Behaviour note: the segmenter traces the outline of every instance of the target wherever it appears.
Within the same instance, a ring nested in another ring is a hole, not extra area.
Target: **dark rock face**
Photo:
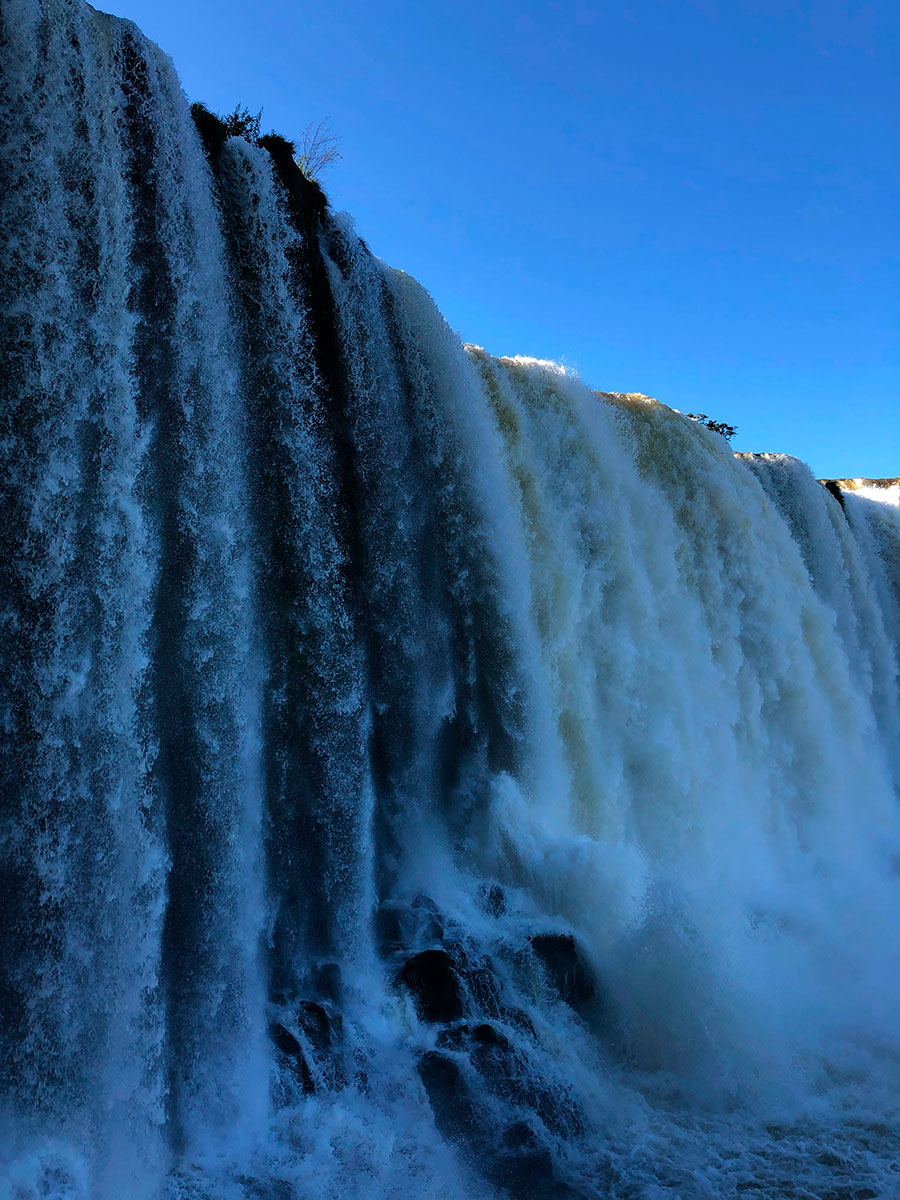
[[[491,1164],[488,1175],[492,1182],[514,1200],[576,1200],[578,1194],[566,1184],[555,1177],[551,1155],[546,1148],[537,1146],[501,1151]]]
[[[506,897],[502,887],[497,884],[485,886],[481,889],[479,899],[483,910],[489,915],[495,918],[499,918],[506,914],[507,908]]]
[[[316,965],[311,974],[311,984],[322,997],[334,1003],[339,1003],[341,999],[342,989],[341,973],[339,964],[334,962],[325,962]]]
[[[284,1075],[279,1086],[283,1102],[292,1103],[291,1086],[287,1081],[292,1077],[298,1082],[304,1095],[308,1095],[320,1089],[338,1089],[347,1086],[348,1078],[343,1042],[343,1020],[340,1012],[331,1006],[304,999],[282,1009],[282,1020],[271,1020],[269,1027],[269,1035],[278,1052]]]
[[[247,1200],[297,1200],[297,1193],[293,1185],[288,1180],[274,1179],[260,1179],[245,1175],[237,1176],[237,1181],[245,1191]]]
[[[443,1135],[457,1142],[466,1144],[475,1136],[479,1127],[475,1105],[469,1093],[460,1065],[451,1056],[435,1051],[429,1051],[423,1055],[419,1063],[418,1071],[427,1092],[434,1114],[436,1126]]]
[[[528,1013],[508,1003],[507,953],[501,945],[497,961],[461,930],[425,895],[412,899],[388,898],[375,915],[375,927],[382,953],[397,963],[396,984],[411,992],[421,1021],[442,1026],[436,1031],[435,1048],[422,1054],[417,1069],[431,1106],[436,1127],[499,1195],[514,1200],[577,1200],[582,1194],[560,1179],[550,1140],[582,1135],[586,1119],[566,1086],[542,1079],[531,1049],[539,1039]],[[571,934],[539,933],[510,961],[534,983],[534,954],[548,985],[577,1012],[593,1001],[597,992],[593,979]],[[507,900],[499,885],[489,885],[478,898],[485,914],[500,918],[507,910]],[[507,1114],[498,1126],[498,1110]]]
[[[494,965],[489,957],[486,956],[473,964],[467,963],[466,982],[473,1000],[480,1010],[490,1017],[499,1017],[503,1011],[494,970]]]
[[[312,1001],[301,1001],[298,1013],[298,1021],[305,1034],[314,1050],[320,1053],[330,1049],[333,1042],[332,1020],[322,1005]]]
[[[416,1070],[428,1097],[437,1131],[456,1145],[463,1159],[484,1178],[491,1193],[514,1200],[582,1200],[584,1194],[560,1177],[554,1146],[557,1140],[583,1136],[587,1120],[565,1083],[543,1079],[532,1050],[539,1039],[528,1013],[510,1004],[508,968],[524,972],[523,980],[534,990],[536,958],[547,986],[578,1013],[595,1002],[597,985],[572,935],[561,933],[534,933],[524,948],[512,954],[500,945],[495,959],[462,931],[428,896],[387,898],[373,917],[382,954],[395,964],[395,984],[411,994],[421,1021],[437,1026],[434,1047],[420,1056]],[[286,1068],[307,1095],[315,1089],[347,1086],[354,1074],[346,1059],[339,1011],[323,989],[306,980],[314,999],[287,1001],[285,1024],[272,1025],[272,1036]],[[485,912],[498,917],[506,911],[506,898],[498,885],[486,887],[478,901]]]
[[[207,155],[214,160],[228,136],[228,131],[223,121],[203,105],[195,102],[191,107],[191,115],[199,133]]]
[[[444,949],[431,949],[423,951],[409,959],[400,972],[399,980],[413,994],[421,1019],[430,1022],[449,1022],[458,1020],[464,1015],[460,983],[449,954]]]
[[[440,1030],[437,1035],[436,1044],[440,1049],[449,1049],[457,1051],[463,1050],[467,1046],[470,1036],[470,1025],[462,1023]]]
[[[280,1023],[274,1021],[269,1028],[270,1037],[277,1050],[287,1059],[298,1079],[304,1094],[309,1095],[315,1091],[315,1083],[302,1046],[296,1037]]]
[[[533,952],[541,962],[548,981],[564,1001],[577,1012],[581,1012],[596,996],[596,987],[590,971],[583,959],[572,936],[565,934],[540,934],[530,939]]]
[[[381,954],[388,954],[418,946],[423,947],[443,939],[444,927],[436,908],[427,897],[418,896],[411,905],[397,902],[387,902],[380,907],[374,917],[375,934]]]
[[[504,1007],[503,1013],[503,1017],[506,1022],[522,1032],[533,1041],[537,1041],[537,1034],[533,1023],[530,1017],[523,1010],[513,1007]]]
[[[821,479],[817,481],[840,503],[842,509],[846,509],[845,498],[845,493],[854,491],[861,487],[876,489],[888,489],[900,485],[900,478],[896,477],[879,478],[875,479],[859,477],[857,478]]]
[[[822,483],[825,488],[838,502],[843,510],[845,507],[845,501],[843,491],[837,481],[833,480],[823,480]]]
[[[499,1147],[491,1122],[473,1098],[462,1067],[456,1059],[445,1053],[430,1050],[420,1058],[418,1070],[431,1104],[437,1128],[444,1136],[458,1145],[466,1158],[505,1196],[513,1200],[578,1200],[578,1194],[556,1177],[551,1154],[526,1122],[517,1122],[508,1129]],[[492,1028],[480,1025],[474,1032],[475,1037],[480,1030]]]
[[[483,1045],[500,1046],[507,1049],[509,1045],[508,1039],[502,1034],[497,1031],[494,1026],[485,1023],[477,1026],[472,1030],[472,1036],[474,1041]]]

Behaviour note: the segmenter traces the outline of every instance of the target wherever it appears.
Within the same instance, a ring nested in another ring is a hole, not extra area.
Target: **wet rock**
[[[304,1094],[312,1094],[315,1090],[314,1080],[302,1046],[296,1037],[283,1024],[276,1022],[272,1022],[269,1027],[270,1037],[276,1048],[290,1064],[298,1078]]]
[[[294,1025],[302,1034],[303,1046],[317,1070],[319,1083],[328,1088],[344,1088],[348,1081],[348,1064],[343,1046],[343,1019],[340,1012],[331,1006],[310,1000],[302,1000],[294,1006]]]
[[[846,504],[844,494],[840,486],[836,480],[819,480],[827,490],[837,501],[842,509],[846,509]]]
[[[500,1017],[502,1008],[499,991],[493,969],[493,964],[489,958],[485,958],[479,964],[469,967],[465,973],[465,980],[474,1003],[485,1015],[492,1017]]]
[[[392,901],[387,902],[380,907],[374,916],[374,928],[376,943],[381,954],[385,956],[402,950],[429,945],[442,940],[444,936],[444,927],[433,904],[427,897],[418,896],[411,905]]]
[[[472,1038],[470,1058],[488,1092],[519,1110],[531,1110],[547,1128],[565,1138],[579,1135],[584,1129],[584,1118],[570,1089],[561,1085],[549,1085],[543,1081],[536,1063],[499,1033],[496,1041],[476,1041]]]
[[[506,914],[507,908],[506,897],[503,889],[499,884],[483,885],[479,893],[479,903],[484,912],[495,918],[499,918]]]
[[[475,1106],[470,1096],[459,1064],[451,1058],[436,1051],[428,1051],[422,1057],[418,1065],[418,1072],[427,1092],[434,1115],[436,1126],[443,1136],[457,1142],[468,1142],[476,1135],[479,1128]]]
[[[503,1049],[512,1049],[509,1041],[504,1034],[488,1023],[481,1023],[473,1027],[465,1022],[439,1031],[435,1044],[440,1048],[458,1051],[467,1049],[474,1044],[475,1047],[497,1047]]]
[[[472,1031],[472,1039],[477,1043],[488,1046],[496,1047],[509,1050],[510,1046],[508,1039],[493,1026],[487,1023],[483,1023],[475,1027]]]
[[[297,1016],[298,1023],[315,1051],[324,1052],[330,1049],[333,1043],[336,1031],[333,1027],[332,1019],[322,1005],[312,1001],[305,1000],[300,1002]],[[334,1024],[338,1024],[341,1018],[337,1017]]]
[[[413,995],[421,1018],[429,1022],[452,1022],[460,1019],[464,1013],[459,980],[450,957],[446,951],[441,949],[430,949],[421,952],[407,961],[399,975],[399,981],[405,985]]]
[[[845,1166],[845,1161],[833,1152],[827,1150],[817,1155],[816,1161],[825,1166],[832,1168],[841,1168]]]
[[[322,997],[336,1004],[340,1003],[342,988],[341,972],[339,964],[334,962],[318,963],[313,969],[311,975],[311,988]]]
[[[567,934],[540,934],[530,939],[532,949],[542,964],[547,979],[562,999],[577,1012],[581,1012],[596,996],[596,988],[590,971],[580,953],[573,937]]]
[[[281,1179],[263,1179],[239,1174],[236,1179],[243,1189],[248,1200],[296,1200],[297,1194],[293,1185],[289,1181]]]
[[[524,1147],[535,1147],[538,1143],[537,1136],[528,1124],[522,1121],[518,1121],[505,1130],[502,1139],[503,1146],[508,1149],[518,1149]]]
[[[477,1027],[478,1037],[473,1030],[470,1053],[471,1062],[492,1092],[509,1100],[530,1102],[530,1088],[526,1079],[525,1060],[516,1053],[508,1039],[488,1024]]]
[[[274,1022],[269,1027],[270,1037],[277,1049],[282,1053],[291,1057],[302,1056],[302,1048],[295,1036],[280,1023]]]
[[[392,905],[383,905],[374,914],[373,923],[376,944],[380,954],[385,955],[403,947],[404,941],[404,933],[402,921],[403,910]]]
[[[537,1041],[537,1034],[532,1020],[523,1010],[509,1006],[503,1006],[500,1016],[505,1023],[524,1033],[533,1041]]]
[[[823,1193],[822,1200],[877,1200],[877,1193],[868,1187],[840,1186]]]
[[[420,943],[428,943],[442,940],[444,936],[444,927],[441,921],[435,916],[431,916],[422,922],[418,934],[418,939]]]
[[[550,1152],[543,1147],[504,1151],[496,1156],[488,1173],[492,1182],[515,1200],[567,1200],[574,1195],[567,1186],[556,1179]]]
[[[468,1024],[464,1023],[440,1030],[437,1035],[436,1044],[439,1048],[455,1050],[461,1050],[467,1045],[470,1037],[470,1028]]]
[[[202,141],[207,155],[214,160],[228,136],[228,131],[224,122],[215,114],[199,103],[192,103],[191,108],[191,115]]]
[[[551,1155],[525,1122],[516,1122],[498,1139],[498,1131],[486,1122],[487,1114],[479,1110],[473,1099],[460,1063],[456,1059],[436,1051],[429,1051],[420,1058],[418,1071],[429,1098],[437,1127],[443,1136],[456,1143],[471,1161],[501,1193],[513,1200],[578,1200],[578,1194],[556,1177]]]
[[[311,208],[320,215],[328,206],[328,201],[320,185],[315,181],[305,176],[297,165],[295,158],[296,148],[294,143],[277,134],[271,133],[258,138],[258,144],[269,152],[278,174],[288,191],[292,201],[299,206]]]

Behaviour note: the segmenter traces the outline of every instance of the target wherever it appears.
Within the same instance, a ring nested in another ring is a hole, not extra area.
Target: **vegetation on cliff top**
[[[317,181],[326,168],[341,157],[338,138],[332,132],[327,118],[309,123],[297,139],[287,139],[273,132],[261,134],[262,109],[253,114],[246,106],[239,105],[222,118],[199,103],[191,105],[192,116],[208,149],[218,150],[226,138],[236,136],[241,137],[254,144],[270,148],[273,142],[288,147],[294,162],[307,179]]]
[[[709,429],[725,438],[729,442],[733,438],[737,431],[737,427],[731,425],[723,422],[719,422],[702,413],[686,413],[688,418],[704,425]]]

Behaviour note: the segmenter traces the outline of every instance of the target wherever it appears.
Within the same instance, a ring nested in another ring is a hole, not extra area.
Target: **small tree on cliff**
[[[712,431],[720,435],[730,442],[737,431],[737,427],[728,424],[723,422],[718,422],[709,417],[705,414],[699,413],[687,413],[688,418],[704,425]]]
[[[338,147],[339,143],[337,138],[331,131],[328,117],[316,122],[311,122],[295,143],[295,160],[305,176],[310,179],[317,179],[325,168],[342,157]]]
[[[339,140],[331,131],[328,117],[316,122],[310,122],[299,138],[289,142],[293,149],[294,162],[308,179],[317,180],[326,167],[342,157],[338,148]],[[226,136],[242,137],[253,143],[260,143],[260,134],[262,110],[254,114],[245,106],[238,105],[233,111],[221,119]],[[277,136],[269,133],[268,137]]]
[[[238,106],[222,119],[228,137],[235,136],[242,137],[251,142],[256,142],[260,135],[260,125],[262,114],[262,110],[253,115],[246,106]]]

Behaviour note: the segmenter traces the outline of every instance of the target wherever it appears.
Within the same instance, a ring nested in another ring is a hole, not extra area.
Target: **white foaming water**
[[[646,397],[596,394],[560,366],[461,346],[418,283],[376,261],[278,146],[251,146],[198,117],[202,143],[169,61],[134,28],[72,0],[2,0],[0,42],[3,401],[3,773],[0,846],[0,1196],[14,1200],[325,1200],[334,1196],[471,1198],[896,1197],[898,1193],[900,789],[900,509],[895,485],[824,488],[793,458],[731,454],[724,440]]]

